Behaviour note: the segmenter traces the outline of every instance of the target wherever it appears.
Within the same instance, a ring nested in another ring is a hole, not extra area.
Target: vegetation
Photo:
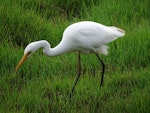
[[[149,0],[81,0],[67,0],[65,1],[59,0],[1,0],[0,5],[0,52],[1,50],[0,59],[0,107],[0,112],[3,113],[17,113],[31,112],[36,113],[44,113],[48,112],[53,113],[96,113],[147,113],[150,111],[150,70],[150,37],[150,13]],[[73,96],[71,100],[69,98],[69,94],[74,83],[76,70],[76,53],[70,53],[56,57],[49,58],[44,55],[41,50],[37,52],[25,62],[17,73],[14,70],[23,53],[25,46],[32,41],[40,40],[44,39],[49,41],[54,48],[60,41],[64,30],[67,26],[75,22],[84,20],[89,20],[98,22],[107,25],[113,25],[125,29],[126,33],[125,37],[117,40],[109,44],[109,55],[106,57],[101,55],[107,67],[104,79],[104,83],[103,87],[99,88],[100,76],[101,78],[100,72],[101,68],[95,56],[82,54],[82,68],[83,72],[79,82],[76,88]]]

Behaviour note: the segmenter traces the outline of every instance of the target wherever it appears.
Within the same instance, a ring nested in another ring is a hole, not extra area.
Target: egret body
[[[102,65],[102,76],[100,85],[102,85],[103,81],[103,78],[105,69],[105,65],[101,59],[98,54],[100,53],[106,55],[108,54],[108,48],[107,44],[115,40],[120,37],[122,37],[125,35],[125,31],[121,29],[114,26],[106,26],[99,23],[94,22],[90,21],[81,21],[83,22],[78,22],[71,25],[66,28],[63,34],[62,40],[61,41],[56,47],[52,48],[51,49],[51,45],[45,40],[36,41],[29,44],[27,46],[24,51],[24,54],[22,58],[18,64],[15,69],[17,71],[21,64],[33,53],[40,48],[43,48],[43,53],[47,55],[48,56],[55,56],[63,54],[70,52],[78,52],[78,67],[77,78],[74,85],[72,89],[72,93],[70,95],[72,94],[76,85],[81,74],[81,67],[80,52],[88,54],[89,53],[93,53],[95,54]]]

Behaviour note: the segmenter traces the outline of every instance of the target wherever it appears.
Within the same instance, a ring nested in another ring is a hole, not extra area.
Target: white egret
[[[125,31],[121,29],[114,26],[106,26],[99,23],[94,22],[90,21],[82,21],[73,24],[67,27],[64,32],[63,35],[61,42],[55,47],[53,48],[51,48],[50,44],[45,40],[36,41],[29,44],[27,46],[24,51],[24,54],[22,58],[18,64],[15,69],[17,71],[21,64],[33,53],[38,49],[41,48],[43,48],[43,53],[47,55],[48,56],[55,56],[63,54],[69,52],[73,52],[77,51],[78,53],[78,66],[77,77],[71,92],[70,97],[74,91],[76,85],[81,74],[81,69],[80,52],[87,53],[93,53],[95,54],[102,65],[102,75],[100,85],[102,85],[103,81],[104,73],[105,69],[105,65],[101,59],[98,54],[100,53],[106,55],[108,54],[108,48],[107,44],[113,41],[119,37],[123,37],[125,35]]]

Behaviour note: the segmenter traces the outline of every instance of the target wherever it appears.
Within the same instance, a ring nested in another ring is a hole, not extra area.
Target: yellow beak
[[[28,57],[29,54],[27,54],[23,55],[23,56],[19,62],[15,69],[17,72],[18,69],[21,65]]]

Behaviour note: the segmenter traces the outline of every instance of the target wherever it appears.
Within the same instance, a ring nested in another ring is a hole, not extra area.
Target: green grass
[[[149,29],[150,29],[149,0],[125,0],[117,0],[113,1],[107,0],[92,0],[84,1],[74,0],[70,1],[54,0],[13,0],[15,1],[7,0],[2,0],[0,3],[0,52],[1,50],[0,59],[0,112],[3,113],[7,112],[14,113],[18,112],[19,113],[29,112],[38,113],[48,113],[46,112],[55,113],[98,113],[148,113],[150,110],[150,75],[150,53],[150,37],[149,39],[150,34]],[[65,28],[72,23],[84,20],[92,20],[107,25],[114,25],[126,30],[126,36],[109,44],[109,53],[108,57],[101,55],[106,65],[106,69],[103,87],[99,87],[101,75],[101,67],[95,56],[82,54],[82,66],[83,72],[78,84],[77,85],[71,101],[68,97],[76,77],[76,53],[70,53],[55,57],[49,58],[44,55],[43,54],[41,49],[38,51],[23,64],[17,73],[14,71],[15,67],[23,54],[23,50],[27,44],[33,41],[45,39],[49,41],[52,47],[56,46],[60,41]]]
[[[122,73],[114,72],[115,73],[107,72],[105,79],[105,83],[103,87],[99,88],[99,84],[100,74],[94,77],[90,76],[86,73],[80,80],[79,84],[77,85],[76,90],[70,102],[69,93],[73,84],[74,77],[68,76],[62,77],[62,75],[58,76],[51,77],[47,76],[32,76],[32,78],[26,76],[20,77],[22,76],[16,76],[13,74],[3,76],[0,80],[1,86],[1,101],[4,102],[0,105],[2,109],[0,110],[7,112],[11,111],[26,112],[49,112],[47,111],[56,112],[101,112],[108,113],[106,112],[115,113],[119,113],[122,111],[129,113],[137,112],[140,113],[145,113],[150,110],[149,106],[150,104],[150,100],[149,95],[150,91],[149,87],[150,83],[149,84],[150,76],[149,78],[150,71],[149,73],[149,68],[142,69],[138,71],[133,70],[132,72],[126,72]]]

